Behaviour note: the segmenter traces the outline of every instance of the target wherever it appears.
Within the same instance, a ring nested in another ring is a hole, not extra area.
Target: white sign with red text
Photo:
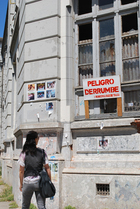
[[[103,77],[88,79],[83,79],[83,86],[84,96],[84,100],[97,100],[101,99],[114,98],[121,97],[121,91],[120,80],[120,76],[118,75],[114,76],[111,76]]]

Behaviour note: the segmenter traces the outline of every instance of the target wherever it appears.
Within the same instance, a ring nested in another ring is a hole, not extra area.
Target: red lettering
[[[115,92],[114,91],[114,87],[111,87],[111,93]]]
[[[105,81],[104,83],[104,80],[101,80],[101,85],[104,85]]]
[[[110,83],[108,79],[106,79],[106,85],[109,85]]]
[[[118,86],[115,86],[114,89],[115,89],[114,92],[119,92]]]
[[[96,85],[96,81],[94,79],[92,82],[92,86],[95,86]]]
[[[85,95],[88,95],[88,89],[85,89]]]
[[[91,96],[92,92],[92,89],[89,89],[89,93]]]
[[[96,94],[96,89],[93,89],[93,94]]]
[[[88,81],[87,85],[88,83],[88,88],[90,84],[91,86],[92,82],[93,81]]]
[[[109,92],[110,94],[110,87],[108,88],[104,88],[104,93],[105,93]]]
[[[114,84],[114,79],[110,79],[110,84]]]

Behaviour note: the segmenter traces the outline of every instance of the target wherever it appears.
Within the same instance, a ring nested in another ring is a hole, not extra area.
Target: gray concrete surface
[[[9,209],[9,202],[0,202],[0,209]]]

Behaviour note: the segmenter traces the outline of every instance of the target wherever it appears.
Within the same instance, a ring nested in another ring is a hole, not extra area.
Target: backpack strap
[[[42,149],[43,155],[43,164],[45,164],[45,151],[46,150]]]

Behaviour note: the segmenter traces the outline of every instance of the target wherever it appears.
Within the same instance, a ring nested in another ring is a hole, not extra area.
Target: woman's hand
[[[20,185],[19,190],[20,188],[21,193],[22,191],[22,189],[23,185]]]

